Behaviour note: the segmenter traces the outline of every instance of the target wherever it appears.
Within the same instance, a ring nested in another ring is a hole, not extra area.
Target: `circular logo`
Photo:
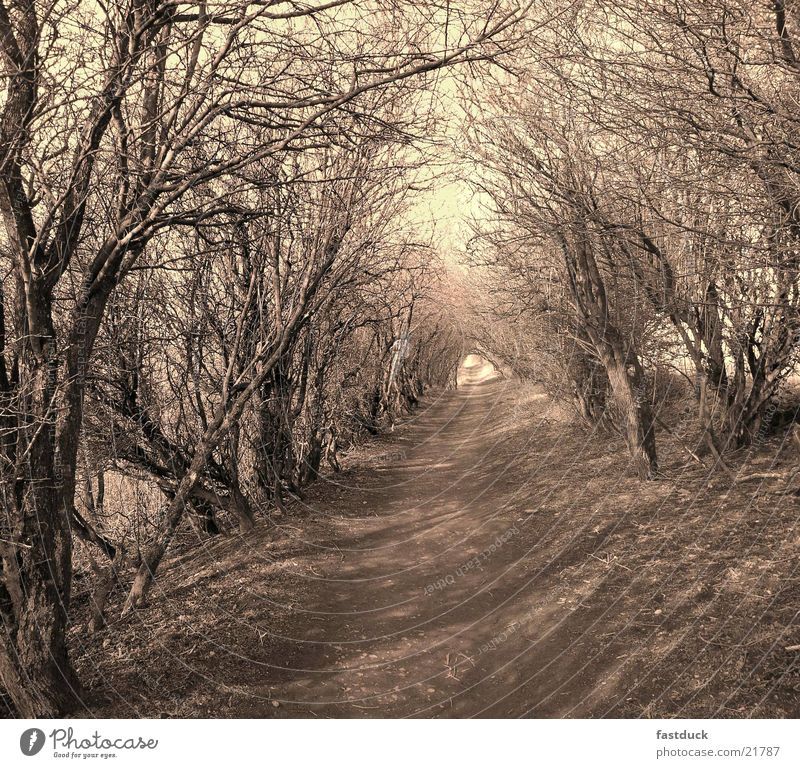
[[[43,731],[37,728],[31,728],[24,731],[20,738],[20,747],[23,754],[27,756],[31,756],[35,755],[43,748],[45,741],[45,735]]]

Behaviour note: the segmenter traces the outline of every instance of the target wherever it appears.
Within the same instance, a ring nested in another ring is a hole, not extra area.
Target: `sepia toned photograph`
[[[143,720],[510,720],[649,721],[647,757],[688,757],[719,721],[800,719],[800,3],[796,0],[48,0],[0,0],[0,493],[0,717],[12,722],[0,745],[14,760],[130,756],[173,748]],[[769,765],[790,765],[790,744],[763,737],[746,741]]]

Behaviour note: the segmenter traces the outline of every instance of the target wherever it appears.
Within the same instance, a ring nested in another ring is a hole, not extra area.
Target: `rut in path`
[[[371,462],[371,472],[354,487],[346,487],[347,476],[318,483],[313,495],[314,518],[326,520],[322,528],[311,525],[303,532],[313,550],[311,576],[298,574],[298,591],[306,594],[284,634],[288,659],[249,686],[243,715],[364,717],[433,716],[578,716],[597,709],[611,691],[609,671],[620,649],[596,641],[607,607],[593,595],[593,605],[567,610],[558,596],[558,575],[575,543],[574,528],[564,521],[555,529],[546,504],[564,458],[552,458],[553,435],[541,430],[524,444],[509,446],[494,424],[507,417],[514,383],[482,376],[477,368],[463,386],[424,403],[411,422],[384,443],[385,452]]]

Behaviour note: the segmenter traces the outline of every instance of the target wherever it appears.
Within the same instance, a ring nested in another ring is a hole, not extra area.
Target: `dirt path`
[[[459,390],[426,396],[415,415],[393,433],[367,443],[341,473],[312,485],[302,507],[245,537],[219,537],[179,549],[158,580],[151,605],[88,640],[77,621],[70,641],[91,695],[86,712],[103,717],[407,717],[800,716],[800,655],[787,650],[800,642],[799,517],[793,496],[763,494],[758,484],[711,487],[682,451],[661,442],[665,479],[647,483],[630,476],[624,447],[611,438],[588,435],[557,418],[547,398],[526,384],[483,377],[477,368]]]
[[[308,541],[319,554],[301,607],[286,631],[295,649],[290,669],[272,671],[268,682],[250,691],[257,697],[282,702],[275,715],[294,716],[521,716],[581,715],[595,701],[598,679],[608,679],[601,659],[595,659],[588,670],[585,631],[603,610],[602,604],[567,612],[550,578],[565,562],[540,503],[553,492],[551,471],[537,484],[535,468],[553,448],[552,436],[545,433],[524,448],[504,451],[504,433],[497,431],[498,413],[507,417],[506,382],[482,379],[478,368],[461,388],[425,405],[410,425],[386,441],[386,453],[371,462],[372,473],[358,477],[358,487],[319,485],[315,490],[314,515],[327,518],[325,541]],[[242,714],[263,715],[263,707],[254,702],[254,708]],[[518,469],[529,475],[521,484]]]

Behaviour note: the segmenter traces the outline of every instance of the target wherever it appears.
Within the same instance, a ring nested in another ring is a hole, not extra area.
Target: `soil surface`
[[[70,641],[88,692],[84,716],[311,717],[658,717],[668,716],[767,717],[800,715],[800,653],[790,649],[800,643],[800,544],[797,497],[760,482],[708,485],[706,472],[675,445],[662,446],[663,479],[648,483],[632,478],[619,440],[583,433],[565,421],[536,388],[490,375],[484,366],[466,369],[458,390],[429,394],[409,421],[350,456],[343,472],[317,482],[290,512],[246,537],[229,536],[183,551],[164,568],[149,606],[90,638],[77,626]],[[797,458],[769,448],[762,462],[768,468],[790,465]]]

